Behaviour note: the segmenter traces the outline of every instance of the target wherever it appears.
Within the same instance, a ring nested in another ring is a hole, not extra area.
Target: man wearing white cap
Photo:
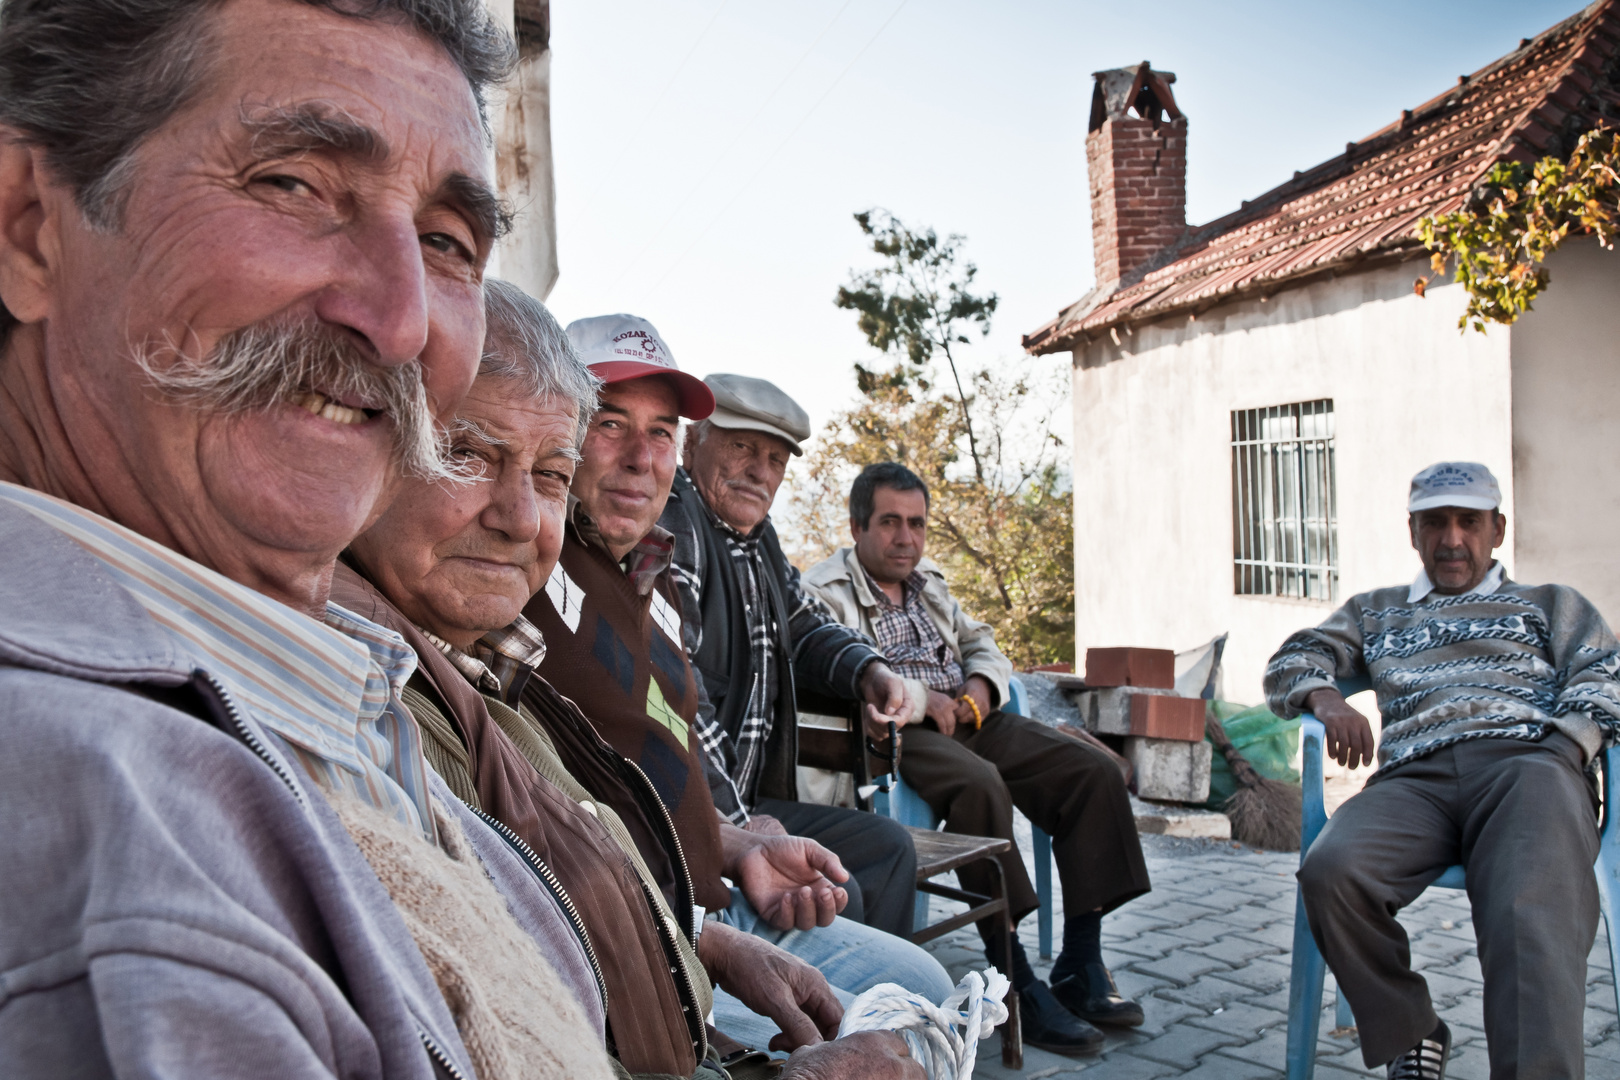
[[[649,865],[670,864],[669,887],[692,889],[691,903],[755,937],[764,938],[819,969],[836,990],[856,995],[877,982],[893,981],[937,1001],[951,991],[950,979],[932,955],[905,940],[836,916],[858,914],[860,891],[833,852],[806,837],[749,832],[720,817],[711,795],[713,764],[701,747],[699,715],[708,703],[684,650],[679,592],[672,573],[673,536],[657,524],[672,490],[680,418],[703,420],[716,407],[708,385],[678,369],[668,347],[649,322],[626,314],[576,320],[566,330],[582,359],[604,383],[572,482],[561,558],[546,585],[524,609],[549,646],[537,672],[580,708],[610,747],[644,774],[663,804],[676,839],[636,837]],[[615,782],[603,773],[601,749],[558,723],[550,733],[564,759],[604,800]],[[716,1021],[730,1033],[763,1045],[772,1032],[758,1033],[719,996]],[[666,819],[653,807],[648,815],[655,824]],[[609,773],[624,768],[609,760]]]
[[[789,460],[811,434],[808,416],[789,396],[767,380],[718,373],[704,380],[717,399],[714,413],[688,430],[681,469],[659,525],[675,537],[674,567],[681,594],[684,641],[708,696],[696,722],[705,750],[725,775],[714,787],[714,803],[728,818],[753,830],[780,829],[817,840],[837,854],[860,888],[865,924],[899,935],[910,934],[914,905],[915,850],[903,828],[886,817],[797,801],[797,700],[802,693],[847,704],[863,700],[869,730],[886,738],[888,719],[903,723],[908,714],[904,685],[868,639],[836,621],[820,602],[809,596],[783,553],[768,514]]]
[[[1452,864],[1464,865],[1485,985],[1484,1018],[1492,1076],[1582,1076],[1586,962],[1600,913],[1593,865],[1598,849],[1595,803],[1586,772],[1620,725],[1620,658],[1614,636],[1592,604],[1568,586],[1514,584],[1491,554],[1506,535],[1499,485],[1483,464],[1447,461],[1422,470],[1412,481],[1408,529],[1423,566],[1414,583],[1357,595],[1319,627],[1292,635],[1273,657],[1265,676],[1268,704],[1282,717],[1312,710],[1325,725],[1329,753],[1350,766],[1373,757],[1370,724],[1337,692],[1336,679],[1370,678],[1384,722],[1378,768],[1363,790],[1334,814],[1303,862],[1298,876],[1312,932],[1356,1016],[1365,1063],[1402,1080],[1440,1080],[1450,1048],[1451,1034],[1435,1013],[1424,978],[1411,970],[1408,940],[1394,916]]]

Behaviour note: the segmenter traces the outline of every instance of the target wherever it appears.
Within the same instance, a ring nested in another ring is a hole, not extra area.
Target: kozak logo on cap
[[[642,330],[630,330],[613,337],[611,350],[613,354],[671,369],[676,368],[673,360],[651,335]]]

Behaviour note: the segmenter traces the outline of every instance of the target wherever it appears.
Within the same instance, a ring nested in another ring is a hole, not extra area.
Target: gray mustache
[[[333,399],[363,402],[367,409],[384,413],[391,424],[395,457],[405,474],[429,481],[458,478],[447,462],[448,438],[435,421],[429,406],[418,359],[398,366],[375,365],[353,336],[327,324],[309,321],[268,320],[227,334],[206,358],[195,359],[174,348],[143,350],[136,358],[153,387],[168,398],[227,416],[299,401],[310,391],[318,391]]]

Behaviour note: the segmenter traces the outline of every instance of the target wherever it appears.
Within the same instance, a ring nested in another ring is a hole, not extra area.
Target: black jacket
[[[761,797],[797,800],[797,711],[800,698],[852,702],[859,700],[859,676],[870,661],[883,659],[866,637],[834,620],[822,604],[803,590],[798,570],[787,561],[770,518],[759,526],[760,549],[766,566],[764,588],[774,608],[779,679],[774,714],[756,792],[738,794],[734,777],[724,775],[728,760],[734,763],[736,754],[710,751],[718,775],[710,774],[716,806],[734,820],[741,816],[738,803]],[[685,469],[677,470],[670,499],[658,524],[674,535],[673,575],[681,595],[684,643],[706,692],[707,702],[700,703],[697,722],[705,747],[724,747],[741,732],[752,676],[746,616],[737,572],[727,548],[725,530],[711,518]]]

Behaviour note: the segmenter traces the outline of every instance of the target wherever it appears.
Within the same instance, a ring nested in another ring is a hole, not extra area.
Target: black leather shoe
[[[1044,982],[1036,981],[1020,992],[1021,1029],[1024,1043],[1055,1053],[1072,1056],[1094,1055],[1102,1049],[1105,1038],[1101,1031],[1073,1015],[1057,1000]]]
[[[1141,1005],[1123,997],[1118,991],[1111,974],[1105,966],[1099,963],[1089,963],[1082,972],[1054,983],[1051,988],[1053,996],[1074,1015],[1093,1024],[1115,1027],[1137,1027],[1145,1021]]]

